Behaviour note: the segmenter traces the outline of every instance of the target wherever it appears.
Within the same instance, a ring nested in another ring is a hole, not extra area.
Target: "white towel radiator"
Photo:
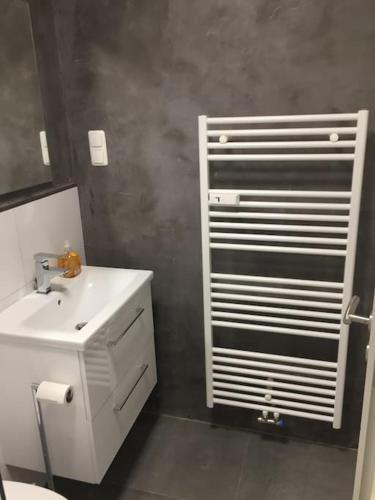
[[[207,405],[219,404],[271,412],[329,422],[336,428],[341,427],[348,341],[348,327],[342,320],[344,309],[351,299],[367,129],[368,111],[362,110],[357,113],[289,116],[199,118],[199,135],[201,210]],[[264,166],[264,179],[275,166],[287,173],[289,168],[314,169],[315,165],[352,170],[350,190],[249,189],[213,188],[212,167],[230,170],[234,162],[243,169]],[[304,255],[316,268],[316,275],[319,279],[319,259],[329,256],[342,264],[342,279],[337,282],[296,278],[292,265],[287,276],[280,277],[219,273],[213,269],[213,253],[222,251],[247,252],[249,260],[254,252],[279,254],[281,260],[285,254]],[[229,328],[235,332],[260,333],[311,337],[319,342],[337,341],[337,359],[329,361],[222,347],[215,344],[212,330]]]

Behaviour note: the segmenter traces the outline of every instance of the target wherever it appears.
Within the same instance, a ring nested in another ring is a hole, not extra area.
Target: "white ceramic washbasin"
[[[57,277],[52,280],[52,291],[46,295],[33,292],[27,295],[17,302],[0,313],[0,338],[7,337],[7,340],[39,341],[44,344],[56,344],[81,350],[92,334],[137,292],[141,286],[152,279],[153,275],[151,271],[132,270],[100,267],[82,266],[82,271],[80,275],[71,279]],[[76,328],[85,324],[80,330]]]

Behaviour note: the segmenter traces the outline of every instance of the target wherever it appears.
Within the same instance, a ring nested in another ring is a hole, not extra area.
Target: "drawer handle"
[[[113,340],[109,340],[107,343],[107,346],[111,346],[112,347],[118,344],[121,339],[123,338],[133,325],[143,313],[144,312],[144,308],[139,308],[138,307],[136,316],[134,318],[126,328],[117,338]]]
[[[141,371],[135,383],[125,398],[120,404],[116,404],[113,409],[116,413],[117,412],[121,411],[132,394],[135,389],[147,370],[149,366],[148,364],[143,364],[141,367]]]

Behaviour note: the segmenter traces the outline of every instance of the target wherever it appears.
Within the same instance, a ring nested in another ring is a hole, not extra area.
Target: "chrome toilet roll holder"
[[[50,459],[44,424],[41,405],[37,395],[39,384],[33,383],[31,386],[33,400],[36,418],[40,439],[43,456],[45,467],[47,479],[47,485],[50,490],[55,491],[55,488]],[[73,400],[73,391],[70,387],[66,395],[66,402],[69,403]]]

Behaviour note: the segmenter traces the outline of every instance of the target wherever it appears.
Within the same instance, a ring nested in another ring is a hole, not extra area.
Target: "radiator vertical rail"
[[[356,143],[352,177],[352,185],[351,190],[352,194],[350,214],[348,229],[347,257],[345,263],[342,319],[348,303],[352,296],[355,266],[358,231],[363,175],[365,155],[367,135],[368,117],[369,113],[367,110],[360,110],[358,114]],[[347,354],[348,346],[349,326],[343,323],[343,318],[341,324],[341,331],[338,352],[338,374],[335,401],[336,400],[333,427],[337,429],[341,427],[342,417],[342,411],[344,394]]]
[[[199,116],[199,146],[200,168],[200,184],[201,206],[201,223],[202,245],[203,296],[204,302],[204,323],[205,345],[206,384],[206,390],[207,406],[213,408],[213,383],[212,354],[213,340],[212,335],[211,312],[211,289],[210,285],[211,265],[209,227],[209,206],[208,202],[209,182],[209,174],[207,154],[207,116]]]

